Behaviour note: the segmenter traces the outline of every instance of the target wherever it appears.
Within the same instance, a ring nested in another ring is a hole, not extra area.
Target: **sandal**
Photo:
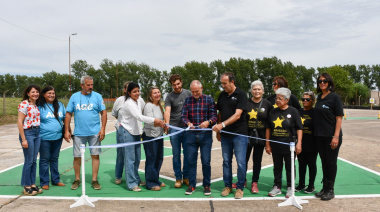
[[[29,196],[33,196],[37,194],[37,191],[36,191],[31,188],[26,188],[26,186],[24,186],[23,194]]]
[[[43,193],[43,189],[42,189],[37,186],[33,187],[30,188],[38,193],[36,194],[40,194]]]

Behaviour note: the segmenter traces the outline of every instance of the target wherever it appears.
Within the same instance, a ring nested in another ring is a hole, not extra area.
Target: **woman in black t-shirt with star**
[[[295,190],[295,191],[299,191],[304,190],[305,193],[312,193],[315,189],[314,184],[316,176],[317,170],[316,162],[318,154],[315,142],[314,133],[314,110],[313,106],[315,101],[315,97],[314,92],[310,91],[308,92],[304,92],[302,99],[303,108],[299,109],[298,111],[300,115],[303,126],[302,151],[299,155],[297,155],[299,167],[299,183]],[[305,182],[305,178],[307,166],[309,170],[309,183],[306,189]]]
[[[265,137],[267,122],[268,115],[273,107],[271,103],[267,100],[263,98],[264,90],[263,84],[259,79],[251,83],[251,91],[252,97],[248,99],[247,104],[248,135],[260,139],[250,138],[248,145],[246,156],[246,170],[248,170],[248,163],[253,149],[252,159],[253,163],[252,180],[251,189],[251,193],[259,193],[258,184],[261,168],[262,158],[265,145]],[[236,189],[236,182],[231,186]]]
[[[343,113],[343,105],[341,99],[334,91],[334,85],[332,77],[327,73],[321,73],[317,80],[317,90],[318,94],[317,102],[315,106],[314,134],[316,137],[316,143],[322,164],[323,176],[323,187],[321,191],[315,194],[316,197],[321,198],[321,200],[331,200],[334,196],[334,186],[337,170],[337,159],[340,147],[342,143],[342,129],[341,129]]]
[[[291,154],[288,143],[295,142],[295,138],[299,138],[295,149],[297,155],[302,152],[302,130],[303,128],[301,120],[297,110],[293,107],[288,105],[291,92],[288,88],[280,88],[276,90],[276,103],[278,107],[271,110],[268,117],[266,133],[266,145],[265,149],[268,154],[272,154],[273,163],[274,183],[273,189],[267,194],[272,197],[281,194],[283,164],[285,161],[285,166],[287,182],[287,189],[286,198],[290,197],[292,193],[291,188]]]

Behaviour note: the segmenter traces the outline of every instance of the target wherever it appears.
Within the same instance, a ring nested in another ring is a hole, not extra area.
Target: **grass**
[[[4,115],[3,108],[4,110],[3,98],[0,98],[0,125],[8,124],[17,123],[18,107],[18,106],[21,102],[21,98],[5,98],[5,111],[6,113]]]
[[[3,98],[0,98],[0,127],[1,125],[10,124],[16,124],[17,122],[18,110],[18,106],[21,102],[22,101],[21,99],[23,98],[14,98],[9,97],[5,98],[5,108],[6,112],[4,116],[3,109]],[[105,104],[108,112],[112,111],[113,103],[112,101],[105,101]],[[66,106],[69,100],[70,99],[58,99]]]

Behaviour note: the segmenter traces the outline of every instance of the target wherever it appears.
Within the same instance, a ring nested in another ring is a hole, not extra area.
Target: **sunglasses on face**
[[[308,102],[312,100],[309,98],[301,98],[302,101],[307,101]]]
[[[272,83],[272,86],[276,86],[278,84],[276,83]]]
[[[318,80],[317,83],[319,84],[324,83],[324,84],[328,83],[328,80],[326,79],[322,79],[324,80]]]

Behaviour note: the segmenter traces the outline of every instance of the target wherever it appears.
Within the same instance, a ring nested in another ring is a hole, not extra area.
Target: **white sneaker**
[[[288,187],[287,189],[286,198],[290,198],[288,197],[292,196],[292,191],[291,187]]]
[[[282,194],[281,189],[276,186],[274,186],[272,190],[267,194],[272,197],[273,197],[277,195]]]

